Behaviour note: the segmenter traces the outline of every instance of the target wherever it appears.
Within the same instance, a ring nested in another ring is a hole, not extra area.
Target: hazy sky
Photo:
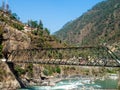
[[[13,12],[17,13],[17,14],[20,18],[21,21],[26,22],[30,19],[34,20],[38,20],[39,22],[40,18],[43,22],[45,28],[46,26],[50,31],[52,33],[58,30],[66,23],[71,20],[75,19],[84,13],[88,10],[92,8],[93,6],[99,2],[104,1],[102,0],[8,0],[8,2],[10,6],[10,8],[12,11]],[[1,6],[1,1],[0,4]]]

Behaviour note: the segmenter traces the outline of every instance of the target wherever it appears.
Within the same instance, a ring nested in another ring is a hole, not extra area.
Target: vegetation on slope
[[[18,20],[16,15],[14,14],[8,13],[1,10],[0,11],[0,21],[6,23],[4,24],[8,24],[10,26],[19,30],[24,30],[24,25],[19,21]]]
[[[0,57],[1,59],[3,55],[2,54],[2,47],[5,47],[3,46],[2,45],[3,37],[2,39],[4,29],[7,28],[8,30],[6,31],[11,30],[8,32],[15,33],[10,29],[20,30],[19,33],[21,34],[23,33],[29,36],[27,37],[30,37],[31,41],[29,49],[30,48],[40,48],[57,47],[64,47],[64,45],[52,35],[50,35],[50,31],[46,28],[45,29],[41,20],[39,22],[31,20],[30,20],[25,24],[23,24],[23,23],[19,21],[18,16],[16,14],[12,14],[4,11],[2,10],[0,10],[0,25],[1,23],[0,30]],[[32,78],[35,73],[35,69],[37,66],[32,65],[34,64],[30,64],[24,65],[27,67],[23,67],[25,66],[20,64],[15,64],[14,68],[15,70],[15,74],[16,72],[17,77],[26,75],[30,78]],[[60,69],[57,65],[55,72],[53,68],[56,68],[54,67],[47,66],[51,68],[47,68],[44,66],[42,66],[46,68],[44,69],[48,71],[46,74],[48,73],[48,75],[52,75],[53,74],[57,72],[58,73],[60,73]],[[25,31],[24,28],[26,26],[28,27],[28,31]],[[13,36],[11,37],[15,38],[16,38],[17,37],[13,34],[12,34]],[[0,73],[2,73],[3,72],[0,66]],[[23,37],[23,39],[28,39],[25,37]],[[15,44],[13,40],[13,43],[11,44]],[[16,41],[16,46],[17,46],[17,42]],[[7,32],[6,35],[7,37]],[[18,38],[20,37],[19,35]],[[39,64],[38,67],[40,66]],[[2,78],[1,76],[0,79]],[[10,38],[9,36],[8,38]],[[13,39],[15,40],[17,39]],[[3,74],[2,75],[3,77]]]
[[[89,40],[90,39],[90,43],[92,43],[91,39],[93,39],[90,37],[97,37],[98,34],[102,35],[100,33],[104,31],[100,31],[101,29],[99,23],[101,19],[99,19],[96,23],[94,22],[99,15],[101,11],[98,10],[97,12],[96,8],[100,9],[99,8],[99,7],[94,7],[93,10],[91,10],[87,13],[86,13],[82,16],[74,21],[72,21],[66,24],[63,28],[64,33],[60,33],[62,34],[59,36],[63,36],[62,39],[62,40],[67,40],[73,42],[79,43],[79,37],[77,36],[81,35],[81,31],[82,29],[84,34],[85,33],[84,29],[83,28],[87,29],[86,30],[90,29],[90,32],[85,35],[84,35],[84,39],[80,39],[82,40],[82,44],[87,44]],[[31,38],[31,47],[29,48],[40,48],[57,47],[65,47],[65,44],[61,43],[62,42],[55,38],[55,36],[50,35],[50,33],[48,29],[44,27],[41,20],[40,19],[39,24],[37,21],[29,20],[27,24],[32,30],[32,31],[27,33]],[[3,22],[8,25],[16,29],[20,30],[24,30],[24,26],[26,26],[20,22],[19,22],[18,18],[16,14],[9,14],[2,11],[0,11],[0,22]],[[26,64],[28,65],[20,65],[16,64],[15,67],[16,75],[21,76],[21,77],[28,76],[30,78],[34,77],[35,71],[39,70],[40,72],[40,68],[36,69],[36,67],[40,67],[40,65]],[[58,66],[53,66],[45,65],[43,71],[44,75],[53,75],[55,73],[60,74],[61,72],[61,68]],[[67,74],[71,74],[71,70],[73,71],[75,70],[79,73],[83,73],[78,71],[73,67],[63,67],[64,74],[69,75]],[[53,57],[63,57],[62,54],[64,53],[55,53]],[[2,42],[0,42],[0,58],[2,55]],[[4,72],[0,66],[0,74],[3,74],[0,76],[4,76]],[[2,41],[2,33],[1,33],[3,29],[0,29],[0,41]],[[89,71],[87,69],[85,72],[86,75],[89,75]],[[92,35],[94,36],[90,35],[87,37],[86,37],[89,34],[94,34]],[[0,77],[0,81],[2,81],[2,77]],[[96,15],[96,11],[98,15],[97,17]],[[100,30],[97,33],[96,30]],[[49,56],[51,56],[51,53],[49,53]],[[67,53],[63,54],[65,55],[69,54]],[[95,73],[95,70],[93,70],[93,73]],[[95,16],[96,16],[96,18],[92,18]],[[114,19],[110,19],[110,21],[112,20]],[[77,24],[74,22],[78,22]],[[68,36],[67,39],[66,38],[66,36]],[[102,18],[102,17],[103,16],[99,17]],[[37,72],[36,76],[38,74]],[[92,14],[93,16],[90,15]],[[112,31],[111,28],[110,30]],[[86,53],[85,55],[87,56]],[[98,73],[97,71],[96,74]],[[105,3],[104,1],[103,3]],[[86,23],[87,25],[86,27]],[[97,26],[98,24],[99,26]],[[90,38],[88,38],[89,36]],[[73,53],[75,53],[74,51]],[[95,11],[94,9],[95,8]],[[104,12],[103,13],[104,15]],[[73,30],[75,31],[72,31]],[[73,36],[74,35],[76,36]],[[77,40],[74,40],[75,39]],[[101,71],[102,73],[102,70]]]
[[[64,47],[64,43],[63,45],[58,39],[57,40],[55,36],[51,35],[50,36],[50,32],[47,27],[46,29],[43,25],[42,21],[40,20],[39,22],[37,21],[30,20],[25,24],[29,26],[27,27],[30,27],[32,29],[31,32],[28,33],[28,34],[31,38],[31,42],[32,40],[31,44],[31,48],[43,48],[58,47]]]
[[[72,44],[87,45],[104,44],[106,43],[109,44],[116,42],[119,42],[120,38],[120,11],[120,1],[118,0],[106,0],[94,6],[92,9],[85,13],[81,16],[75,20],[68,23],[59,31],[54,34],[59,38],[64,41],[66,41]]]

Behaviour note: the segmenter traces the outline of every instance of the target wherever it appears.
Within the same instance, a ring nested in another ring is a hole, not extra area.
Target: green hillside
[[[67,23],[67,24],[63,26],[63,28],[56,32],[55,35],[63,41],[68,42],[71,44],[84,45],[108,44],[112,44],[120,41],[120,0],[106,0],[102,2],[101,2],[96,5],[90,10],[88,11],[78,18],[77,19]]]

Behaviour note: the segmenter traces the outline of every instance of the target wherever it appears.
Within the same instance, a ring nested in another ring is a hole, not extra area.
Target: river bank
[[[26,89],[31,90],[87,90],[85,89],[89,90],[108,89],[115,89],[117,88],[118,78],[118,76],[116,79],[117,74],[109,74],[109,76],[107,77],[101,77],[103,78],[99,77],[95,77],[94,79],[94,77],[77,75],[78,76],[72,76],[64,78],[53,78],[53,77],[49,79],[47,80],[49,81],[43,81],[45,82],[49,84],[50,85],[45,85],[41,86],[37,85],[39,86],[31,86],[27,88]],[[114,78],[112,77],[111,79],[111,76],[114,76]],[[24,90],[24,89],[20,89],[20,90]]]
[[[71,78],[66,78],[61,80],[59,79],[51,79],[52,84],[54,81],[55,85],[51,86],[31,86],[25,89],[30,90],[94,90],[98,89],[96,90],[103,89],[109,89],[107,90],[111,89],[114,90],[112,89],[117,89],[117,86],[118,80],[114,78],[115,79],[113,79],[109,77],[102,79],[100,78],[102,77],[96,77],[96,79],[92,78],[94,77],[85,76],[79,77],[80,76],[75,77],[77,76],[71,76]],[[26,90],[24,89],[19,89],[22,90]],[[58,82],[55,81],[59,80],[58,81]]]

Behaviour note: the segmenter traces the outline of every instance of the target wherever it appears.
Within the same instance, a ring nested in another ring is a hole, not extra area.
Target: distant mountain
[[[56,37],[57,37],[63,41],[67,42],[71,44],[84,45],[88,45],[105,44],[111,44],[120,41],[120,0],[107,0],[103,1],[94,6],[91,10],[88,11],[78,18],[74,20],[69,22],[63,26],[64,27],[55,33]]]

